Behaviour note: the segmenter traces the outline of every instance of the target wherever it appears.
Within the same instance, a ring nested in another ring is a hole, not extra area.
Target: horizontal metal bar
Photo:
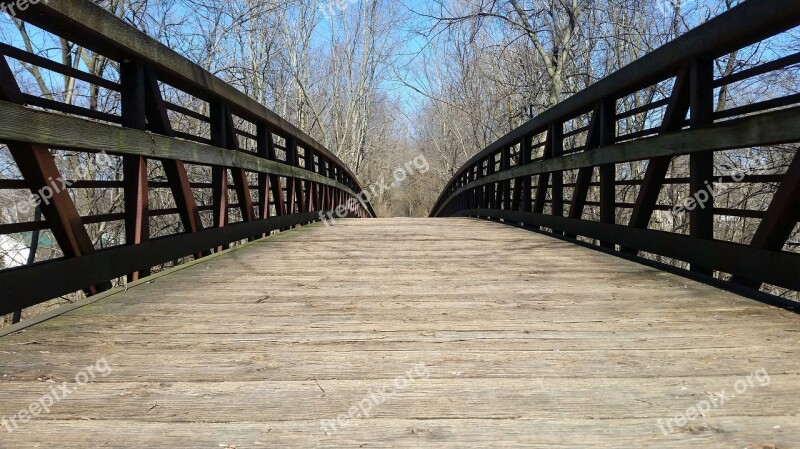
[[[180,213],[180,210],[177,208],[170,208],[166,209],[153,209],[148,211],[148,215],[151,217],[161,216],[176,215]],[[197,209],[200,212],[209,211],[213,210],[213,206],[207,205],[209,206],[198,206]]]
[[[119,116],[78,106],[39,97],[28,94],[23,94],[25,101],[28,105],[35,106],[84,117],[118,124],[122,124],[122,118]]]
[[[35,221],[33,222],[25,222],[5,224],[0,225],[0,235],[12,234],[49,229],[49,227],[46,221]],[[123,220],[125,217],[125,213],[113,213],[109,214],[96,215],[81,217],[81,221],[84,225]]]
[[[658,101],[652,102],[642,106],[626,111],[620,113],[615,117],[617,121],[639,114],[651,111],[658,108],[669,105],[670,98],[665,98]]]
[[[564,139],[589,131],[590,127],[592,126],[586,126],[579,128],[566,133],[563,136]]]
[[[206,123],[210,123],[211,119],[208,117],[202,114],[192,110],[175,104],[164,100],[164,104],[167,109],[172,111],[201,121]]]
[[[43,57],[38,55],[33,54],[4,43],[0,42],[0,53],[20,61],[26,62],[45,69],[64,75],[81,80],[106,89],[119,92],[121,88],[120,84],[111,81],[96,75],[90,74]]]
[[[741,81],[773,71],[782,69],[796,64],[800,64],[800,53],[795,53],[795,54],[785,57],[744,70],[732,74],[715,80],[714,85],[715,87],[719,87]]]
[[[782,107],[794,105],[800,102],[800,94],[796,94],[787,96],[750,104],[720,111],[714,114],[714,119],[722,119],[759,112],[770,109],[774,109]]]
[[[623,141],[639,139],[650,136],[658,134],[660,130],[659,128],[650,128],[644,130],[633,132],[626,134],[621,134],[617,136],[617,140]]]
[[[243,137],[253,140],[257,140],[258,136],[252,134],[245,131],[243,131],[239,129],[235,129],[236,134]]]
[[[211,144],[211,140],[207,138],[200,137],[195,135],[183,132],[177,131],[172,131],[175,137],[190,141],[209,145]]]
[[[113,279],[236,241],[294,226],[319,221],[320,211],[301,214],[272,217],[268,219],[229,225],[221,228],[214,228],[188,234],[183,234],[149,241],[136,245],[116,247],[76,258],[64,259],[23,267],[0,271],[0,285],[4,286],[0,296],[0,315],[23,309],[30,306]]]
[[[726,216],[748,218],[764,219],[767,215],[767,211],[760,211],[739,209],[729,208],[714,208],[713,210],[715,215],[722,216]]]
[[[64,182],[69,188],[80,189],[101,189],[106,188],[111,189],[124,187],[124,181],[106,180],[68,180]],[[27,186],[24,180],[8,179],[0,179],[0,190],[8,189],[13,190],[27,190]]]

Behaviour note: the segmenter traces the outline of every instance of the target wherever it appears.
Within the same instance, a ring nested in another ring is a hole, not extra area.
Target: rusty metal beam
[[[141,156],[128,155],[123,157],[123,177],[124,187],[126,244],[131,245],[140,244],[150,239],[149,214],[149,185],[147,160]],[[145,73],[143,64],[135,61],[126,61],[120,64],[121,96],[121,105],[122,125],[129,128],[145,130],[147,126],[146,113]],[[130,283],[150,274],[149,268],[127,275]]]
[[[235,167],[230,169],[243,221],[253,221],[255,218],[252,196],[246,171],[244,169]],[[239,143],[233,118],[229,108],[225,107],[225,147],[233,151],[240,151]]]
[[[186,170],[182,161],[167,159],[160,159],[175,202],[185,232],[197,232],[202,229],[202,223],[198,208],[192,192]],[[152,70],[145,68],[145,79],[146,113],[148,130],[169,137],[176,137],[171,125],[166,107],[159,88],[157,77]]]
[[[8,149],[18,168],[28,188],[35,197],[39,199],[38,205],[64,256],[68,258],[75,258],[95,252],[95,248],[83,224],[79,213],[64,184],[63,179],[49,150],[45,145],[16,142],[7,142]],[[25,105],[25,100],[14,75],[4,56],[0,56],[0,100]],[[105,291],[111,287],[110,281],[90,287],[85,292],[90,295]]]
[[[582,167],[578,172],[576,182],[573,193],[572,202],[568,216],[571,218],[582,218],[590,187],[591,180],[595,170],[595,167]],[[586,144],[586,151],[596,148],[600,145],[600,129],[601,113],[600,106],[596,106],[593,112],[587,135]]]
[[[224,228],[229,222],[229,216],[228,212],[229,198],[228,169],[225,166],[214,165],[212,169],[213,226],[215,228]],[[210,118],[211,140],[212,145],[221,148],[227,148],[227,110],[224,103],[217,103],[210,104]],[[217,246],[216,253],[228,248],[228,244]]]
[[[766,216],[761,222],[751,242],[750,246],[758,249],[779,252],[783,250],[786,243],[800,220],[800,207],[798,207],[798,198],[800,198],[800,148],[798,148],[790,165],[773,197]],[[762,281],[754,280],[743,273],[732,278],[733,282],[755,289],[761,289]]]

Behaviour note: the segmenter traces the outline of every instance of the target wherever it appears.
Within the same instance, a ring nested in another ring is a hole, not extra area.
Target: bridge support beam
[[[551,205],[552,215],[557,216],[564,216],[564,171],[556,171],[551,174],[552,179],[551,186]],[[563,156],[564,146],[564,129],[563,122],[558,121],[550,124],[548,132],[549,154],[549,158],[558,158]],[[563,234],[562,232],[553,230],[558,234]]]
[[[799,147],[787,171],[783,176],[783,180],[774,195],[765,217],[760,224],[751,242],[750,246],[757,249],[772,251],[782,251],[786,243],[800,220],[800,208],[797,203],[800,193],[800,149]],[[760,289],[763,283],[747,278],[744,274],[732,277],[733,282],[754,289]]]
[[[704,190],[711,197],[706,204],[693,208],[690,212],[690,234],[694,239],[714,240],[714,200],[713,195],[714,153],[710,152],[690,154],[690,189],[692,196]],[[713,97],[714,63],[713,58],[697,58],[690,63],[690,91],[691,127],[696,128],[708,125],[713,123],[714,103]],[[714,270],[693,263],[691,270],[699,274],[712,275]]]
[[[148,241],[150,237],[149,216],[149,184],[147,160],[141,156],[128,155],[123,157],[123,172],[125,204],[125,221],[126,245],[136,245]],[[121,105],[122,125],[131,129],[145,130],[147,126],[146,109],[146,95],[145,72],[143,64],[135,61],[125,61],[120,64],[121,92]],[[128,281],[132,282],[151,274],[148,267],[128,275]]]
[[[181,160],[163,159],[161,163],[177,208],[185,233],[195,233],[203,229],[202,223],[198,208],[192,192],[185,166]],[[145,68],[145,86],[147,126],[149,131],[169,137],[176,137],[171,125],[165,104],[160,91],[156,74],[150,68]],[[207,251],[195,254],[195,258],[200,258],[211,253]]]
[[[630,228],[647,229],[653,214],[670,165],[673,159],[672,155],[650,158],[641,188],[637,197],[629,224]],[[684,65],[680,70],[676,78],[659,133],[664,134],[682,129],[685,123],[690,106],[690,81],[688,65]],[[638,249],[625,247],[624,252],[631,254],[638,254]]]
[[[37,206],[42,213],[65,258],[75,258],[95,252],[95,247],[82,222],[80,214],[66,188],[57,188],[65,182],[48,147],[44,145],[18,142],[7,142],[8,149],[32,195],[38,199]],[[22,105],[26,102],[12,71],[4,56],[0,55],[0,100]],[[110,282],[103,282],[85,289],[86,295],[92,295],[112,288]]]

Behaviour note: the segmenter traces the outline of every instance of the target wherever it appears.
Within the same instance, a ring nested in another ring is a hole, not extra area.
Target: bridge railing
[[[800,24],[800,2],[789,0],[749,0],[651,53],[539,115],[474,156],[453,177],[434,206],[431,216],[466,216],[486,218],[537,228],[615,252],[644,257],[678,267],[697,277],[715,276],[749,288],[800,290],[800,257],[787,242],[800,220],[800,157],[796,148],[800,138],[800,89],[795,78],[771,76],[799,68],[800,53],[791,53],[751,67],[720,71],[736,52],[754,44],[788,46],[797,52],[796,37],[788,33]],[[737,199],[736,207],[720,205],[723,196],[715,188],[736,183],[762,186],[763,207],[746,197]],[[785,170],[756,170],[756,160],[740,150],[783,157]],[[737,102],[725,97],[747,82],[771,83],[770,87]],[[715,224],[736,222],[749,232],[738,240],[715,235]],[[659,87],[668,93],[658,96]]]
[[[0,179],[0,189],[8,207],[13,192],[19,195],[27,220],[0,224],[0,237],[32,238],[27,262],[33,264],[0,271],[0,314],[10,313],[79,290],[91,295],[110,288],[110,280],[124,276],[134,280],[148,274],[151,268],[189,256],[200,257],[227,247],[233,243],[320,220],[323,214],[347,204],[350,216],[374,217],[373,208],[358,195],[362,190],[354,174],[334,155],[309,136],[240,91],[87,0],[60,0],[38,3],[16,13],[32,35],[32,25],[57,41],[67,42],[103,56],[107,70],[87,71],[82,63],[67,64],[36,54],[20,42],[0,43],[0,143],[4,143],[19,175],[14,179]],[[35,72],[65,77],[83,86],[89,100],[79,101],[42,90],[32,95],[27,74]],[[97,192],[93,201],[114,203],[106,213],[87,215],[90,209],[77,202],[84,190]],[[41,231],[53,237],[56,259],[39,263],[36,253]],[[123,169],[108,175],[89,172],[87,160],[101,155]],[[151,209],[156,189],[174,200],[166,207]],[[123,237],[109,240],[99,229],[107,229],[113,224]],[[169,102],[165,93],[185,101]],[[81,164],[68,165],[70,160],[82,160]],[[97,99],[104,99],[109,105],[99,105]]]

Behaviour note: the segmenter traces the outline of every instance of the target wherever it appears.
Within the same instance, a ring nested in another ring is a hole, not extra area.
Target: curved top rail
[[[507,134],[477,154],[462,166],[447,185],[435,204],[431,214],[435,216],[444,206],[445,200],[449,198],[454,184],[468,169],[494,152],[507,146],[516,144],[529,135],[546,130],[548,124],[592,109],[597,102],[618,95],[624,95],[670,77],[688,60],[700,57],[718,57],[795,27],[800,23],[800,3],[795,0],[759,0],[745,2],[657,49],[556,105]]]
[[[18,17],[27,22],[58,34],[78,44],[119,60],[132,59],[145,63],[157,71],[160,78],[204,100],[224,100],[235,114],[248,120],[266,120],[272,132],[282,137],[293,136],[300,146],[310,148],[334,162],[352,181],[351,189],[361,191],[362,187],[354,174],[341,160],[321,144],[301,130],[258,102],[175,51],[128,24],[105,9],[87,0],[60,0],[33,4],[25,11],[19,11]]]

